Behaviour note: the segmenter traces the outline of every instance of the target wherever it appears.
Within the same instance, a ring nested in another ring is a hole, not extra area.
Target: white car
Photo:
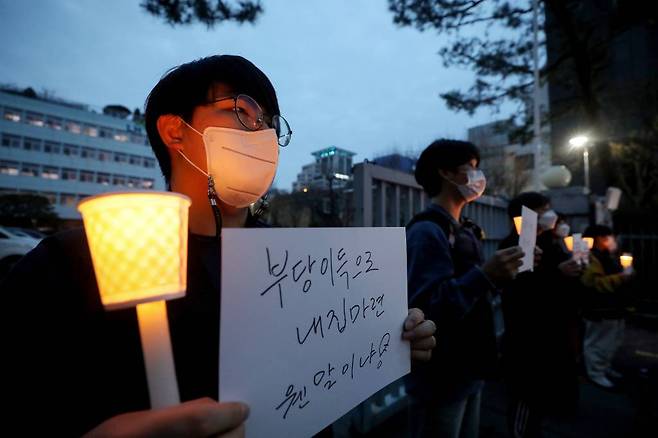
[[[18,261],[23,256],[35,247],[41,239],[34,238],[22,233],[20,234],[14,232],[4,227],[0,227],[0,278],[4,277],[9,271]]]

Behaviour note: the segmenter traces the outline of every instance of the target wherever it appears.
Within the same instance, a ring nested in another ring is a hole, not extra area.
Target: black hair
[[[536,210],[550,203],[550,199],[546,196],[537,192],[524,192],[515,197],[509,202],[507,212],[509,217],[512,218],[522,215],[522,205],[533,210]]]
[[[614,234],[613,230],[609,227],[604,225],[589,225],[585,230],[582,237],[593,237],[591,238],[609,236]]]
[[[150,144],[158,161],[167,185],[169,184],[171,175],[171,162],[169,153],[158,132],[157,121],[160,116],[168,114],[178,115],[189,123],[196,107],[209,103],[209,92],[214,84],[221,83],[226,85],[236,94],[247,94],[258,102],[268,116],[280,115],[277,97],[273,86],[265,74],[252,63],[241,56],[227,55],[217,55],[203,58],[174,67],[165,74],[151,91],[145,102],[145,125]]]
[[[479,166],[480,158],[480,154],[478,149],[474,144],[464,141],[444,139],[439,139],[430,144],[421,154],[416,164],[415,175],[416,180],[430,197],[434,197],[440,193],[442,184],[442,178],[438,175],[438,170],[453,170],[475,158]]]

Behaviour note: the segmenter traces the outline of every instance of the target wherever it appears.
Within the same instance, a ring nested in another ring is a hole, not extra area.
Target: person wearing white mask
[[[461,215],[464,207],[482,195],[486,187],[486,177],[478,167],[480,155],[476,146],[468,142],[444,139],[435,141],[420,154],[415,171],[415,177],[432,201],[427,209],[415,216],[407,226],[407,252],[409,304],[418,307],[437,324],[437,345],[430,362],[415,366],[407,381],[407,389],[411,396],[412,402],[409,412],[409,425],[414,437],[436,436],[469,438],[478,436],[480,401],[485,378],[494,372],[498,355],[496,337],[500,334],[502,318],[498,310],[498,289],[516,275],[523,253],[519,246],[496,252],[491,258],[485,261],[482,253],[482,231],[471,221]]]
[[[187,267],[187,292],[184,297],[166,302],[181,404],[162,409],[150,410],[135,309],[105,312],[101,304],[84,232],[81,228],[49,237],[20,261],[0,286],[8,301],[5,307],[19,314],[30,308],[16,331],[18,341],[6,348],[11,377],[20,387],[7,389],[4,394],[19,406],[27,406],[34,397],[42,397],[48,408],[40,410],[38,421],[18,422],[18,435],[104,436],[242,437],[249,407],[242,403],[218,403],[220,286],[220,239],[222,228],[265,226],[250,214],[249,206],[266,193],[275,175],[281,151],[290,141],[292,131],[280,112],[275,91],[267,76],[245,57],[224,55],[202,58],[179,66],[166,73],[153,89],[146,100],[145,123],[148,136],[169,190],[191,197]],[[398,334],[410,342],[412,359],[429,360],[434,343],[434,325],[417,309],[411,309]],[[255,374],[266,362],[252,364]],[[244,324],[249,325],[249,315],[244,315]]]

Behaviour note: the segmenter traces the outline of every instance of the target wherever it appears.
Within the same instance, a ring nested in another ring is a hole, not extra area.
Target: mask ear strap
[[[222,219],[221,212],[217,204],[217,197],[214,180],[212,176],[205,172],[196,165],[179,150],[178,153],[191,165],[208,178],[208,189],[207,193],[208,197],[213,213],[215,221],[216,229],[216,234],[217,238],[221,238],[221,232],[223,225]]]
[[[210,178],[210,175],[204,171],[195,164],[184,154],[179,150],[177,152],[191,165],[195,168],[205,176],[209,178]]]

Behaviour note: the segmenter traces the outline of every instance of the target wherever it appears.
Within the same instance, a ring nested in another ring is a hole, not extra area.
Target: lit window
[[[139,178],[129,177],[128,179],[127,186],[130,187],[135,188],[140,186],[140,180]]]
[[[147,189],[152,189],[154,185],[154,180],[150,179],[143,179],[141,182],[141,187]]]
[[[18,162],[10,161],[0,161],[0,174],[15,176],[19,174],[19,164]]]
[[[44,115],[38,113],[28,112],[26,118],[27,123],[36,126],[42,127],[45,125],[44,120]]]
[[[114,138],[116,141],[123,142],[128,142],[129,138],[128,134],[126,132],[122,131],[116,131],[118,132],[114,134]]]
[[[84,130],[84,134],[93,137],[98,137],[99,133],[99,129],[95,126],[91,125],[85,125]]]
[[[59,169],[55,167],[44,166],[42,169],[41,173],[41,177],[45,179],[50,179],[55,180],[59,179],[60,175],[59,174]]]
[[[66,121],[65,124],[65,129],[70,132],[77,134],[81,133],[81,125],[73,121]]]
[[[5,108],[4,111],[3,115],[4,119],[10,121],[15,122],[19,122],[21,121],[21,117],[22,111],[18,109],[9,108]]]
[[[62,130],[63,124],[61,119],[57,117],[49,116],[48,116],[46,120],[46,126],[52,129],[58,130]]]

